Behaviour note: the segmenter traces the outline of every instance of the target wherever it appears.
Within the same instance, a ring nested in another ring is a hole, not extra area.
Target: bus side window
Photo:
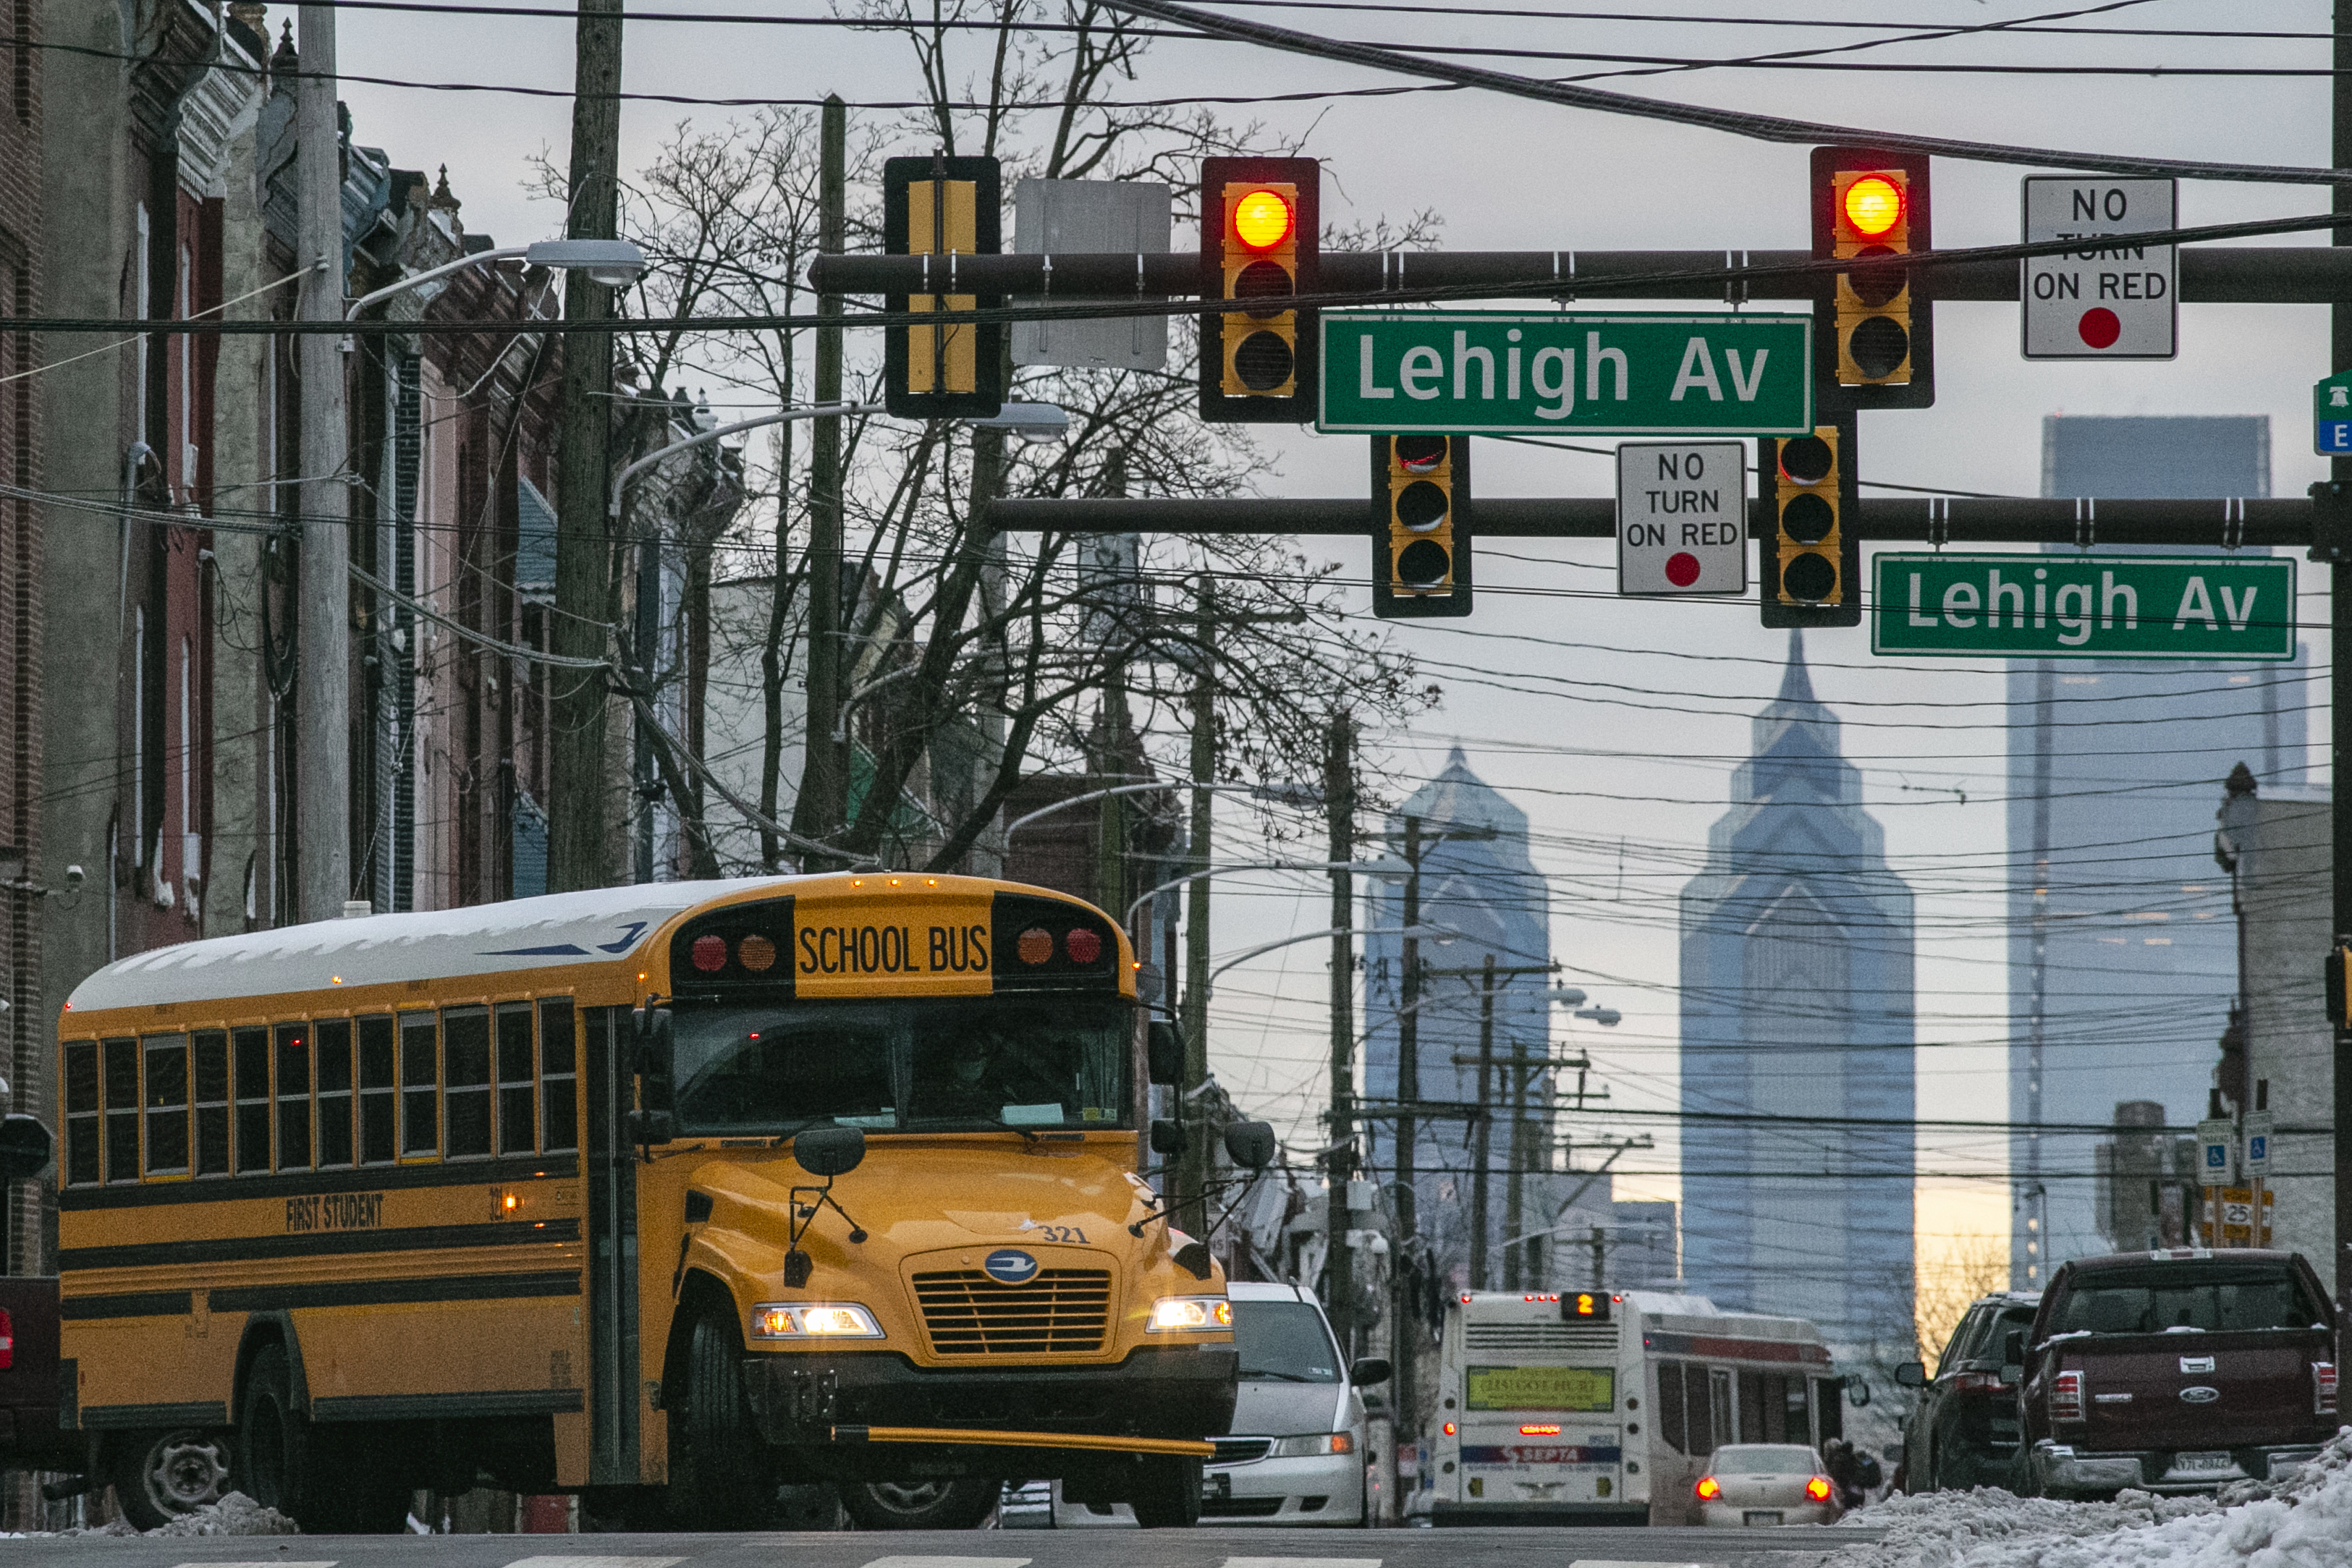
[[[380,1016],[358,1019],[359,1158],[363,1165],[391,1164],[398,1154],[395,1133],[396,1113],[395,1030],[392,1018]]]
[[[100,1112],[99,1047],[94,1040],[66,1041],[63,1050],[65,1125],[65,1149],[61,1166],[68,1186],[95,1186],[101,1181]]]
[[[1711,1441],[1707,1451],[1734,1442],[1736,1409],[1734,1402],[1734,1372],[1729,1368],[1709,1368],[1706,1374],[1709,1392]]]
[[[1691,1364],[1685,1369],[1688,1416],[1687,1427],[1689,1445],[1685,1451],[1695,1457],[1710,1455],[1717,1445],[1717,1424],[1714,1410],[1715,1377],[1704,1364]]]
[[[193,1073],[195,1125],[194,1174],[199,1176],[226,1176],[230,1169],[230,1089],[228,1037],[225,1030],[198,1031],[192,1038]]]
[[[490,1022],[488,1009],[478,1006],[443,1009],[442,1018],[446,1059],[444,1116],[446,1124],[446,1156],[451,1158],[487,1155],[491,1152]]]
[[[347,1167],[353,1164],[352,1027],[349,1019],[316,1019],[318,1163],[320,1167]]]
[[[261,1027],[235,1030],[233,1036],[233,1084],[235,1098],[235,1169],[239,1173],[267,1173],[271,1169],[269,1051],[268,1031]]]
[[[1685,1444],[1684,1375],[1682,1363],[1663,1360],[1657,1366],[1657,1394],[1654,1417],[1659,1434],[1670,1448],[1679,1453],[1688,1452]]]
[[[1743,1370],[1738,1373],[1738,1417],[1737,1427],[1741,1443],[1756,1443],[1764,1441],[1763,1403],[1760,1374]]]
[[[564,1152],[577,1149],[577,1077],[572,1003],[568,998],[542,1000],[539,1006],[542,1143],[546,1153]]]
[[[139,1179],[140,1115],[138,1043],[136,1038],[118,1038],[102,1042],[105,1087],[106,1178],[109,1182],[134,1182]]]
[[[278,1169],[286,1170],[309,1168],[312,1164],[311,1035],[306,1023],[291,1022],[276,1025]]]
[[[536,1151],[534,1055],[531,1003],[500,1004],[496,1014],[496,1040],[498,1150],[501,1155],[529,1154]]]
[[[150,1176],[186,1176],[189,1171],[189,1107],[186,1036],[175,1034],[143,1038],[145,1127],[144,1174]]]
[[[433,1157],[440,1149],[438,1037],[434,1015],[428,1011],[400,1015],[400,1152],[403,1158]]]

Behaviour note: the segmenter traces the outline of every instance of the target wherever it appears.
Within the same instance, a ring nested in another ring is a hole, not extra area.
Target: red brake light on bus
[[[1715,1478],[1709,1476],[1700,1478],[1695,1489],[1696,1497],[1702,1500],[1714,1500],[1721,1496],[1721,1488]]]
[[[1457,1426],[1455,1422],[1449,1421],[1443,1424],[1443,1431],[1444,1435],[1450,1437],[1455,1436],[1457,1432]]]
[[[1809,1500],[1817,1502],[1826,1501],[1831,1498],[1832,1489],[1831,1479],[1825,1476],[1815,1475],[1806,1481],[1805,1493]]]
[[[695,939],[690,948],[690,959],[697,969],[708,973],[715,973],[723,968],[727,959],[727,944],[724,938],[714,934],[702,936]]]
[[[1541,1424],[1539,1425],[1523,1425],[1518,1428],[1520,1435],[1530,1436],[1558,1436],[1561,1431],[1561,1427],[1556,1424]]]
[[[0,1308],[0,1371],[13,1368],[13,1349],[14,1342],[12,1315],[5,1308]]]
[[[1078,927],[1067,932],[1065,938],[1065,948],[1071,962],[1081,964],[1094,964],[1102,953],[1102,939],[1098,933],[1089,928]]]

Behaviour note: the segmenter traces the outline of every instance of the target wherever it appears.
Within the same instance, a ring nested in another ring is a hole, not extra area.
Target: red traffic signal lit
[[[1812,253],[1817,259],[1852,265],[1826,278],[1816,306],[1816,382],[1822,413],[1863,408],[1927,407],[1932,405],[1932,308],[1906,258],[1930,249],[1927,157],[1858,147],[1821,147],[1812,151],[1811,194]]]
[[[1297,226],[1294,202],[1282,193],[1263,186],[1249,191],[1232,204],[1231,212],[1235,238],[1253,251],[1273,250],[1289,237]]]
[[[1865,174],[1846,186],[1841,199],[1845,224],[1861,235],[1874,237],[1886,234],[1901,221],[1906,203],[1903,187],[1883,174]]]
[[[1202,162],[1202,298],[1212,308],[1202,318],[1201,381],[1202,418],[1211,422],[1311,423],[1318,399],[1314,311],[1297,308],[1297,297],[1316,291],[1319,167],[1313,159],[1210,158]]]

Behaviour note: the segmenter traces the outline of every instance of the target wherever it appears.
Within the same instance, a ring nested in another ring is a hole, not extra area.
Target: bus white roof
[[[336,982],[354,987],[551,968],[634,955],[663,923],[685,910],[714,898],[770,885],[781,892],[814,878],[785,877],[651,883],[562,894],[446,910],[383,915],[313,923],[192,942],[138,954],[104,967],[78,985],[66,1006],[78,1012],[316,990]]]

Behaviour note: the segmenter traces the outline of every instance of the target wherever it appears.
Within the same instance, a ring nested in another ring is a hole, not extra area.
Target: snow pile
[[[1846,1547],[1827,1560],[1832,1568],[2342,1568],[2352,1560],[2352,1428],[2328,1443],[2317,1461],[2282,1483],[2240,1482],[2220,1497],[2163,1497],[2126,1490],[2113,1503],[2073,1503],[2021,1499],[1994,1489],[1891,1499],[1847,1516],[1841,1523],[1885,1530],[1879,1542]]]
[[[289,1535],[299,1533],[297,1521],[238,1491],[231,1491],[219,1500],[186,1513],[146,1533],[154,1537]]]

